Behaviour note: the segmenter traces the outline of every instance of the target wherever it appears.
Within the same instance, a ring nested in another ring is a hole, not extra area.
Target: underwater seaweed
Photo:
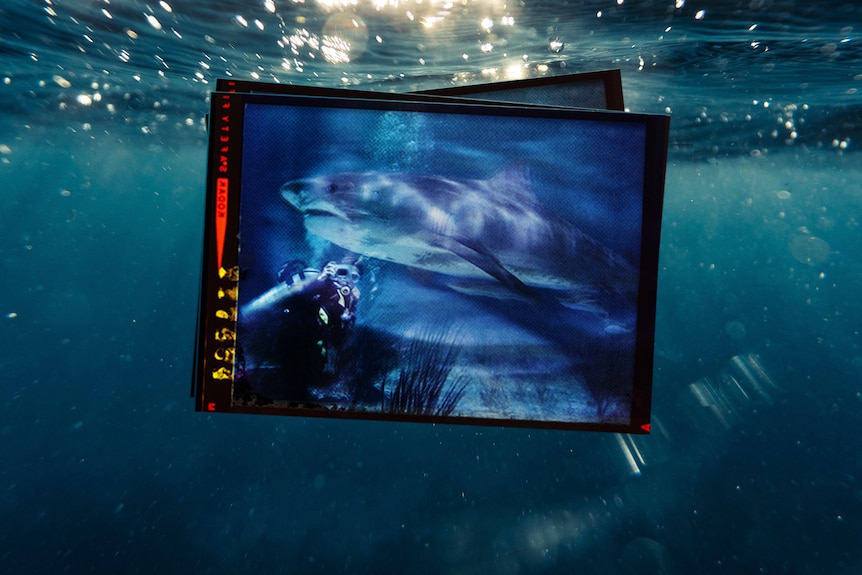
[[[609,348],[593,350],[592,361],[581,367],[583,382],[592,399],[591,403],[595,408],[596,417],[603,420],[613,416],[620,405],[628,405],[631,401],[631,392],[630,383],[634,376],[630,358],[623,356],[624,352],[620,349]]]
[[[448,387],[446,385],[460,350],[447,329],[441,329],[424,337],[412,338],[402,352],[402,359],[398,380],[389,398],[384,395],[383,410],[389,413],[443,416],[451,414],[464,393],[468,382],[467,378],[462,375],[456,376]]]
[[[383,400],[382,391],[376,386],[385,378],[385,374],[395,366],[397,361],[397,348],[398,337],[385,331],[365,326],[356,326],[349,335],[344,349],[340,350],[336,358],[335,369],[348,390],[350,409],[357,409],[363,405],[376,405]]]

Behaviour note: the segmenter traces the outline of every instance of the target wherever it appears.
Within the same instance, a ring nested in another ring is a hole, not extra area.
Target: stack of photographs
[[[198,411],[229,412],[573,429],[649,433],[658,252],[669,120],[666,116],[624,113],[619,70],[403,94],[220,80],[211,98],[204,257],[193,391]]]

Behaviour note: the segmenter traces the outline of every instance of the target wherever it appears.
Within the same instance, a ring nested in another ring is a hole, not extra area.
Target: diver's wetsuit
[[[297,290],[284,302],[280,325],[277,333],[278,347],[282,351],[290,399],[301,401],[309,399],[309,388],[324,383],[334,364],[334,357],[345,339],[347,331],[355,321],[355,307],[360,294],[355,284],[359,273],[351,270],[355,266],[339,265],[330,262],[316,278],[300,280],[296,285]]]

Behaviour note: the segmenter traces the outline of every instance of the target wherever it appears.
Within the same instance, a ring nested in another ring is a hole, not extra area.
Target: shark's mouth
[[[302,210],[303,215],[307,218],[310,217],[319,217],[336,218],[344,220],[349,220],[349,215],[330,204],[323,202],[309,202]]]
[[[304,210],[304,215],[314,217],[337,217],[336,214],[328,210],[317,208],[308,209]]]

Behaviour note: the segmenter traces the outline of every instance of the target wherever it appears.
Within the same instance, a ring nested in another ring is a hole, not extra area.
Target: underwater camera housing
[[[667,146],[668,117],[569,108],[542,103],[542,91],[578,82],[575,75],[549,81],[520,81],[497,94],[509,100],[522,90],[529,104],[466,100],[465,95],[385,94],[220,80],[211,102],[204,262],[193,394],[196,410],[451,423],[541,427],[647,433],[649,426],[658,249]],[[582,79],[601,84],[606,104],[622,107],[618,70]],[[473,89],[481,97],[496,90],[480,86]]]

